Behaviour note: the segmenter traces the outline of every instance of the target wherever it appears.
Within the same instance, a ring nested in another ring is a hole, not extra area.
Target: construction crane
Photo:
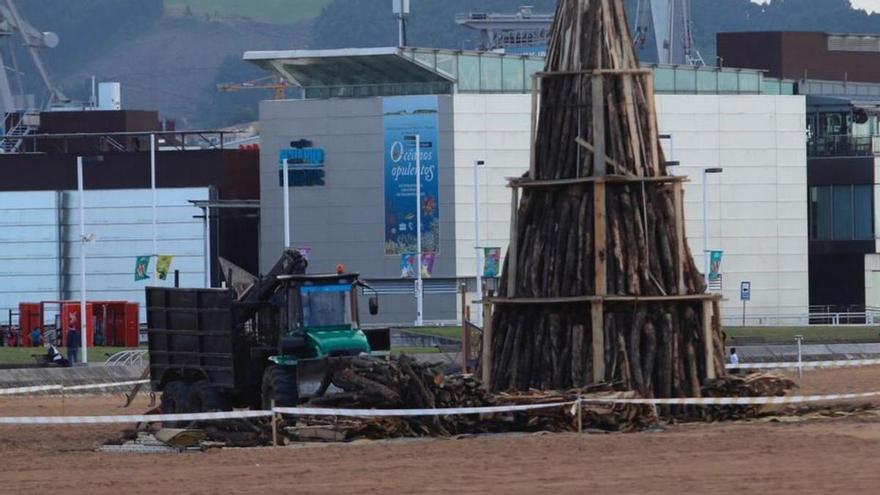
[[[290,83],[278,76],[270,76],[240,83],[223,83],[217,85],[217,90],[223,92],[235,92],[243,90],[258,89],[267,89],[273,91],[273,100],[280,100],[286,99],[285,92],[286,88],[291,87]]]
[[[691,0],[638,0],[636,12],[633,38],[637,49],[643,49],[646,43],[649,31],[653,27],[659,64],[704,66],[705,62],[696,47],[693,34],[693,26]]]
[[[38,51],[41,48],[53,48],[57,46],[59,41],[58,36],[51,32],[41,32],[22,19],[19,14],[13,0],[5,0],[0,6],[0,37],[8,41],[16,32],[21,34],[26,48],[39,75],[49,92],[49,97],[45,107],[50,107],[54,104],[65,103],[70,101],[52,81]],[[0,82],[0,110],[9,113],[20,109],[16,105],[5,69],[6,66],[0,55]]]

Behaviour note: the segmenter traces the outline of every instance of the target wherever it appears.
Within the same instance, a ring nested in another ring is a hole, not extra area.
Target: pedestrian
[[[40,347],[42,344],[42,336],[39,328],[35,327],[30,333],[29,335],[32,347]]]
[[[47,352],[45,360],[47,365],[51,365],[63,367],[69,367],[71,364],[68,359],[65,359],[54,345],[48,342],[45,345]]]
[[[67,358],[71,365],[77,362],[77,353],[81,344],[81,340],[79,332],[73,327],[68,330],[67,337]]]
[[[739,369],[735,367],[739,364],[739,358],[736,352],[736,348],[731,346],[730,351],[730,364],[734,366],[731,370],[731,373],[739,373]]]

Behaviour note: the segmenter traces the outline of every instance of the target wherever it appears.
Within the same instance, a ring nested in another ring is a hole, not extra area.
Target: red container
[[[94,307],[94,315],[98,330],[103,337],[102,345],[117,347],[138,347],[138,304],[121,301],[96,301],[91,303]]]
[[[40,303],[19,303],[19,325],[21,338],[21,342],[8,342],[9,345],[13,345],[31,347],[30,332],[35,328],[39,328],[42,334],[43,324],[43,320]]]
[[[63,341],[63,345],[67,347],[67,336],[68,332],[72,327],[80,331],[80,303],[73,301],[61,303],[60,325],[62,329]],[[89,337],[94,336],[94,318],[87,318],[86,323],[86,332]],[[85,336],[81,336],[81,346],[93,346],[93,341]],[[93,306],[95,303],[90,302],[86,304],[86,315],[93,315]]]

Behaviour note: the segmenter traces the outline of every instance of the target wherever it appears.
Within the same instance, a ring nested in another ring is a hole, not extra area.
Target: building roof
[[[339,96],[359,97],[404,94],[438,94],[495,92],[522,93],[531,91],[530,75],[544,67],[544,57],[487,52],[402,47],[383,47],[379,48],[355,48],[324,50],[245,51],[243,59],[279,74],[292,84],[305,88],[306,98],[315,98]]]

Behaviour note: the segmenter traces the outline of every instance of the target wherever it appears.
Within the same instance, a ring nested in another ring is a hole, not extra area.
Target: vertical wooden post
[[[493,386],[492,379],[493,358],[492,353],[492,304],[488,301],[491,297],[491,291],[485,291],[483,301],[483,322],[482,345],[481,368],[482,366],[482,381],[486,389],[491,391]]]
[[[594,184],[594,270],[595,277],[594,282],[594,295],[603,296],[607,294],[607,263],[606,218],[606,183],[597,180]]]
[[[470,332],[468,327],[467,294],[467,285],[463,282],[460,287],[461,313],[461,327],[462,331],[461,344],[461,365],[462,373],[468,373],[470,345]]]
[[[508,283],[507,292],[507,297],[512,298],[516,296],[517,272],[517,240],[518,230],[517,226],[518,200],[518,188],[512,185],[510,231],[507,266],[507,279]]]
[[[649,166],[653,172],[652,175],[656,176],[660,175],[659,160],[659,137],[657,127],[657,121],[655,105],[654,84],[654,74],[652,70],[651,72],[644,75],[644,83],[646,104],[648,113],[647,118],[649,126],[649,145],[651,154]]]
[[[686,294],[687,290],[684,278],[684,259],[686,251],[685,248],[685,232],[683,214],[683,198],[682,183],[678,181],[673,183],[673,188],[675,223],[676,243],[675,248],[677,252],[676,257],[676,277],[678,284],[678,293],[682,295]]]
[[[606,156],[604,109],[605,111],[604,98],[604,82],[602,74],[592,75],[592,124],[593,134],[592,138],[594,150],[593,161],[594,176],[606,176],[606,164],[605,160]]]
[[[537,124],[539,115],[538,100],[538,76],[534,73],[531,77],[531,98],[530,139],[531,146],[530,153],[529,178],[534,180],[536,177],[536,160],[537,148],[536,144]]]
[[[273,447],[278,447],[277,436],[277,430],[278,414],[274,411],[275,405],[275,401],[273,398],[270,403],[272,411],[272,439]]]
[[[591,333],[592,337],[591,341],[592,353],[592,381],[595,383],[600,383],[605,381],[604,332],[604,304],[602,300],[595,300],[591,302]]]
[[[710,299],[703,299],[703,311],[702,318],[704,346],[706,379],[712,379],[716,378],[713,331],[713,321],[712,317],[713,309],[713,301]]]

